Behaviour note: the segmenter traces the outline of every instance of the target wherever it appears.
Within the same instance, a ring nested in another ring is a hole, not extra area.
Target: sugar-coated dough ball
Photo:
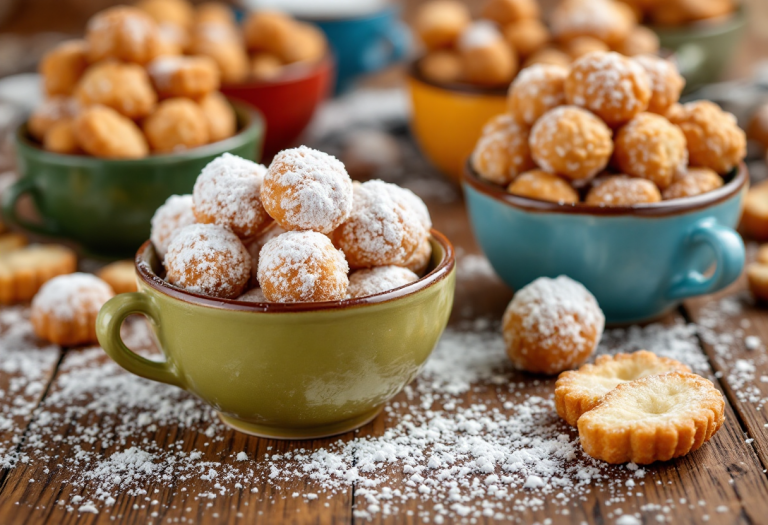
[[[678,102],[683,89],[685,85],[685,80],[678,71],[676,66],[671,61],[652,55],[641,55],[634,58],[646,71],[651,81],[652,93],[648,106],[648,111],[654,113],[665,115],[671,106]]]
[[[234,110],[225,97],[219,91],[214,91],[199,100],[199,105],[207,122],[210,143],[222,140],[234,135],[237,130],[237,120]]]
[[[551,109],[565,103],[564,83],[568,73],[568,69],[559,65],[536,64],[521,71],[510,86],[508,94],[508,105],[510,113],[519,121],[531,126],[545,113]]]
[[[406,268],[407,268],[416,274],[422,276],[428,268],[431,261],[432,251],[432,246],[429,237],[425,237],[419,246],[410,258],[401,265]]]
[[[638,204],[652,203],[661,201],[661,195],[657,186],[649,180],[641,178],[630,177],[626,175],[614,175],[596,180],[586,197],[585,202],[592,205],[603,206],[630,206]]]
[[[768,103],[762,105],[755,111],[750,120],[747,129],[747,135],[749,139],[757,142],[764,148],[768,149]]]
[[[238,237],[228,228],[214,224],[193,224],[185,227],[175,234],[169,245],[165,258],[165,264],[168,282],[188,291],[214,297],[232,299],[241,295],[249,281],[251,273],[251,259],[247,250]]]
[[[419,68],[422,75],[428,80],[438,83],[454,83],[461,80],[463,73],[463,63],[460,55],[454,51],[450,50],[437,50],[423,57],[419,62]]]
[[[96,104],[107,106],[132,119],[137,119],[147,116],[154,110],[157,100],[157,96],[145,69],[139,65],[115,62],[103,62],[92,66],[85,72],[75,91],[76,96],[81,104],[85,106]]]
[[[613,52],[593,52],[582,57],[573,64],[565,83],[565,92],[568,103],[588,109],[605,121],[610,126],[616,126],[626,122],[639,113],[646,110],[652,94],[650,80],[645,70],[634,60]]]
[[[611,46],[618,44],[625,39],[635,25],[635,21],[629,18],[625,12],[612,0],[564,0],[553,11],[551,19],[552,34],[558,39],[565,42],[580,36],[590,36],[598,39]]]
[[[207,56],[214,60],[218,67],[222,84],[236,84],[242,82],[248,77],[250,66],[248,56],[239,36],[234,28],[217,24],[206,23],[196,27],[192,34],[190,42],[190,54]]]
[[[75,87],[88,66],[86,42],[79,40],[69,40],[58,45],[44,55],[40,63],[39,70],[43,78],[44,89],[49,96],[56,95],[72,95]]]
[[[453,47],[459,36],[471,22],[471,16],[468,9],[462,2],[455,0],[433,0],[422,5],[417,12],[414,25],[414,29],[428,50]]]
[[[563,175],[573,180],[589,179],[604,169],[610,159],[613,149],[611,130],[598,118],[590,112],[576,106],[560,106],[544,114],[536,123],[530,133],[530,151],[535,162],[546,171]]]
[[[351,298],[357,298],[364,297],[388,291],[411,283],[417,281],[419,277],[412,271],[406,268],[398,266],[381,266],[373,268],[357,270],[349,276],[349,280],[348,293]]]
[[[58,122],[52,125],[45,134],[43,140],[43,146],[46,150],[62,154],[77,154],[82,152],[75,133],[74,126],[74,121],[71,119],[66,119]]]
[[[762,181],[750,187],[744,199],[744,205],[739,227],[739,229],[749,236],[762,241],[768,240],[768,181]]]
[[[271,220],[262,202],[263,191],[266,168],[262,165],[225,152],[209,163],[202,171],[196,182],[193,190],[194,212],[197,221],[203,223],[213,223],[228,227],[240,238],[247,239],[259,234],[270,224]]]
[[[158,93],[162,97],[179,97],[200,98],[218,89],[219,85],[219,71],[217,65],[210,57],[202,56],[160,56],[147,65],[147,70]]]
[[[237,298],[236,300],[239,301],[255,303],[266,303],[270,302],[266,298],[261,288],[252,288]]]
[[[144,11],[159,24],[167,23],[175,25],[182,28],[187,28],[191,26],[193,22],[195,14],[193,6],[185,0],[142,0],[136,4],[136,7]]]
[[[96,157],[111,158],[141,158],[147,156],[149,148],[144,136],[140,129],[133,121],[107,106],[91,106],[81,111],[74,121],[74,129],[77,140],[82,149],[89,154]]]
[[[523,64],[523,68],[528,68],[534,65],[539,64],[555,65],[569,68],[572,61],[566,53],[558,49],[551,47],[545,47],[530,55]]]
[[[679,112],[670,116],[672,122],[681,128],[687,141],[690,166],[708,167],[721,174],[726,174],[737,166],[744,158],[746,154],[746,135],[739,127],[734,116],[724,111],[713,102],[702,100],[682,105]]]
[[[308,23],[296,23],[293,34],[293,36],[288,45],[279,56],[284,62],[289,64],[299,62],[313,63],[317,62],[325,56],[327,51],[326,39],[324,33],[318,28]]]
[[[565,276],[554,279],[544,277],[537,279],[517,292],[508,306],[503,317],[502,328],[508,356],[516,368],[534,373],[555,374],[578,365],[585,361],[596,349],[603,331],[605,318],[594,296],[582,285]]]
[[[610,50],[607,44],[597,38],[588,36],[581,36],[572,39],[565,43],[564,47],[564,51],[570,56],[572,60],[576,60],[589,53],[594,52],[606,52]]]
[[[614,162],[618,168],[626,174],[650,180],[663,190],[669,186],[675,176],[685,173],[688,161],[688,152],[686,148],[686,139],[681,130],[662,116],[651,113],[640,113],[618,131],[615,140]]]
[[[511,182],[507,188],[507,192],[516,195],[546,201],[571,204],[575,203],[579,201],[579,194],[568,182],[559,176],[542,170],[535,169],[524,173],[520,175]]]
[[[528,19],[537,19],[539,16],[539,6],[536,0],[487,0],[484,5],[482,12],[482,17],[486,19],[491,20],[502,26]]]
[[[516,121],[510,114],[502,114],[494,117],[485,125],[483,132],[474,149],[470,158],[471,165],[481,178],[500,185],[506,185],[519,174],[534,167],[529,150],[528,137],[528,128]]]
[[[708,192],[723,186],[723,180],[721,176],[714,171],[708,168],[689,168],[686,173],[677,177],[670,186],[665,189],[663,196],[665,200],[694,196]]]
[[[169,245],[174,236],[183,228],[196,222],[193,210],[193,200],[192,195],[171,195],[155,212],[151,220],[151,230],[150,239],[153,245],[158,258],[162,261],[165,257]]]
[[[156,110],[143,121],[143,128],[151,149],[158,152],[167,153],[182,151],[203,145],[209,142],[208,122],[200,106],[191,99],[178,97],[164,100],[158,105]]]
[[[352,207],[353,193],[351,180],[343,164],[331,155],[304,146],[281,151],[274,158],[265,177],[262,192],[262,199],[265,208],[271,217],[286,230],[311,230],[326,234],[330,233],[349,217]]]
[[[258,269],[259,255],[264,245],[270,240],[286,232],[287,231],[272,221],[268,227],[264,230],[254,239],[250,242],[246,246],[252,259],[252,267],[251,284],[254,286],[259,286],[257,273]]]
[[[505,39],[510,46],[515,49],[520,58],[525,58],[542,48],[549,42],[551,37],[548,29],[539,19],[523,19],[503,27],[503,33]]]
[[[264,10],[251,12],[244,21],[243,30],[246,43],[249,50],[267,52],[280,56],[289,45],[294,35],[296,23],[289,15],[281,12]]]
[[[140,9],[126,6],[117,6],[105,10],[95,15],[89,20],[86,30],[86,37],[89,61],[93,63],[108,59],[113,59],[141,64],[145,64],[158,56],[160,36],[157,24],[150,16]]]
[[[280,76],[283,71],[284,65],[280,58],[273,54],[266,52],[257,52],[259,53],[254,53],[251,59],[251,76],[253,79],[262,81],[274,79]]]
[[[59,122],[73,119],[80,112],[80,106],[76,99],[64,96],[54,96],[44,100],[31,114],[27,124],[28,130],[31,135],[37,139],[42,141],[47,131],[54,125]]]
[[[282,303],[293,302],[312,302],[342,300],[347,297],[348,277],[349,268],[343,252],[336,249],[328,237],[320,233],[309,231],[291,231],[278,236],[267,242],[260,252],[258,272],[258,280],[265,296],[269,301]]]
[[[620,44],[616,46],[615,50],[623,55],[630,56],[646,55],[647,54],[654,55],[658,54],[660,47],[660,43],[659,38],[653,30],[645,26],[639,25],[634,28]]]
[[[194,21],[196,24],[207,23],[214,23],[224,25],[235,26],[236,22],[233,9],[226,3],[215,1],[207,2],[197,5],[194,15]]]
[[[470,83],[487,86],[508,85],[518,70],[518,61],[515,51],[506,43],[496,27],[492,23],[485,21],[478,21],[470,25],[462,34],[458,42],[458,48],[462,59],[464,80]]]

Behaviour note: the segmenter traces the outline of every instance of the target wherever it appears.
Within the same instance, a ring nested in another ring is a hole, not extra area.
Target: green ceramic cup
[[[417,282],[366,298],[321,303],[263,304],[214,299],[174,288],[157,276],[162,270],[151,244],[147,241],[135,255],[139,292],[117,295],[103,306],[96,321],[99,343],[120,366],[137,375],[184,388],[212,406],[226,425],[249,434],[278,439],[311,439],[343,433],[364,425],[379,413],[383,404],[413,380],[432,351],[447,323],[452,307],[455,283],[455,262],[453,248],[444,236],[433,230],[431,270]],[[120,325],[131,313],[147,316],[166,359],[164,363],[147,360],[128,349],[120,338]]]
[[[25,123],[16,132],[16,144],[18,167],[21,178],[3,194],[2,211],[7,220],[31,232],[75,241],[92,254],[108,257],[131,256],[149,235],[150,221],[155,211],[172,194],[190,194],[201,169],[212,160],[226,151],[252,160],[260,157],[265,127],[262,115],[248,106],[233,103],[237,115],[239,132],[234,136],[219,142],[177,153],[151,156],[135,160],[103,159],[79,155],[62,155],[43,150],[29,134]],[[17,202],[23,195],[30,195],[41,219],[32,223],[17,212]]]

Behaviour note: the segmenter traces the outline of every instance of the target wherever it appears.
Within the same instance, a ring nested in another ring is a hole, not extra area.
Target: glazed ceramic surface
[[[151,218],[156,210],[172,194],[190,194],[201,169],[212,160],[226,151],[250,159],[258,159],[265,126],[260,115],[244,106],[236,106],[240,130],[238,134],[228,139],[183,152],[166,155],[153,155],[139,160],[115,160],[76,155],[64,155],[45,151],[29,136],[25,124],[18,129],[16,136],[18,169],[22,177],[3,194],[3,213],[9,221],[36,233],[70,239],[79,243],[87,250],[95,254],[110,257],[130,256],[149,235]],[[31,196],[42,222],[32,222],[16,214],[17,202],[24,195]]]
[[[739,221],[743,198],[748,186],[747,168],[743,165],[725,186],[708,194],[655,204],[618,208],[601,208],[582,204],[562,205],[510,195],[502,189],[482,181],[467,168],[464,186],[470,221],[475,237],[498,275],[513,289],[518,290],[538,277],[566,275],[582,283],[595,295],[609,323],[616,324],[643,321],[657,317],[675,307],[685,298],[717,291],[734,281],[741,273],[744,263],[744,244],[734,228]],[[706,272],[714,266],[711,276]]]
[[[433,349],[447,323],[452,306],[455,282],[454,255],[450,243],[440,234],[433,231],[431,272],[418,281],[394,290],[366,298],[323,303],[263,304],[218,300],[182,291],[156,277],[161,268],[150,242],[143,245],[136,257],[139,292],[116,296],[103,306],[97,321],[97,335],[105,351],[125,369],[143,377],[179,386],[197,395],[219,412],[223,421],[238,430],[264,436],[289,439],[310,438],[342,433],[360,426],[376,416],[384,403],[414,379]],[[167,361],[161,363],[150,361],[129,351],[120,338],[120,325],[128,315],[139,313],[148,317]]]

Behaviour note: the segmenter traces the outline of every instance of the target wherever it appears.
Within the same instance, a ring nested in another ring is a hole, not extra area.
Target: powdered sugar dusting
[[[151,220],[151,232],[150,239],[160,260],[164,259],[168,246],[176,233],[182,228],[196,222],[193,210],[193,200],[192,195],[172,195],[156,211]]]
[[[112,297],[114,293],[109,285],[94,275],[83,273],[74,273],[56,277],[46,282],[35,296],[32,302],[33,315],[41,315],[50,316],[62,321],[72,320],[86,312],[97,313],[102,305]]]
[[[348,291],[350,297],[354,298],[367,296],[391,290],[405,285],[418,280],[418,276],[409,269],[397,266],[383,266],[374,268],[355,271],[350,277]]]
[[[486,47],[492,45],[503,38],[496,25],[493,22],[485,20],[478,20],[473,22],[463,31],[458,40],[457,46],[460,50],[467,51],[472,49]]]

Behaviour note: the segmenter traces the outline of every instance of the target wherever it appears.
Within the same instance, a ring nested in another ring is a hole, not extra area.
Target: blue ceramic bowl
[[[745,256],[744,244],[734,229],[739,221],[743,198],[748,187],[748,173],[743,163],[728,179],[723,187],[702,195],[658,203],[625,207],[599,207],[581,203],[573,205],[552,203],[509,194],[502,188],[483,181],[467,166],[463,183],[470,220],[475,237],[497,274],[513,289],[518,290],[538,277],[566,275],[582,283],[595,295],[609,323],[620,324],[644,321],[658,317],[674,308],[685,298],[715,292],[732,283],[742,272]]]

